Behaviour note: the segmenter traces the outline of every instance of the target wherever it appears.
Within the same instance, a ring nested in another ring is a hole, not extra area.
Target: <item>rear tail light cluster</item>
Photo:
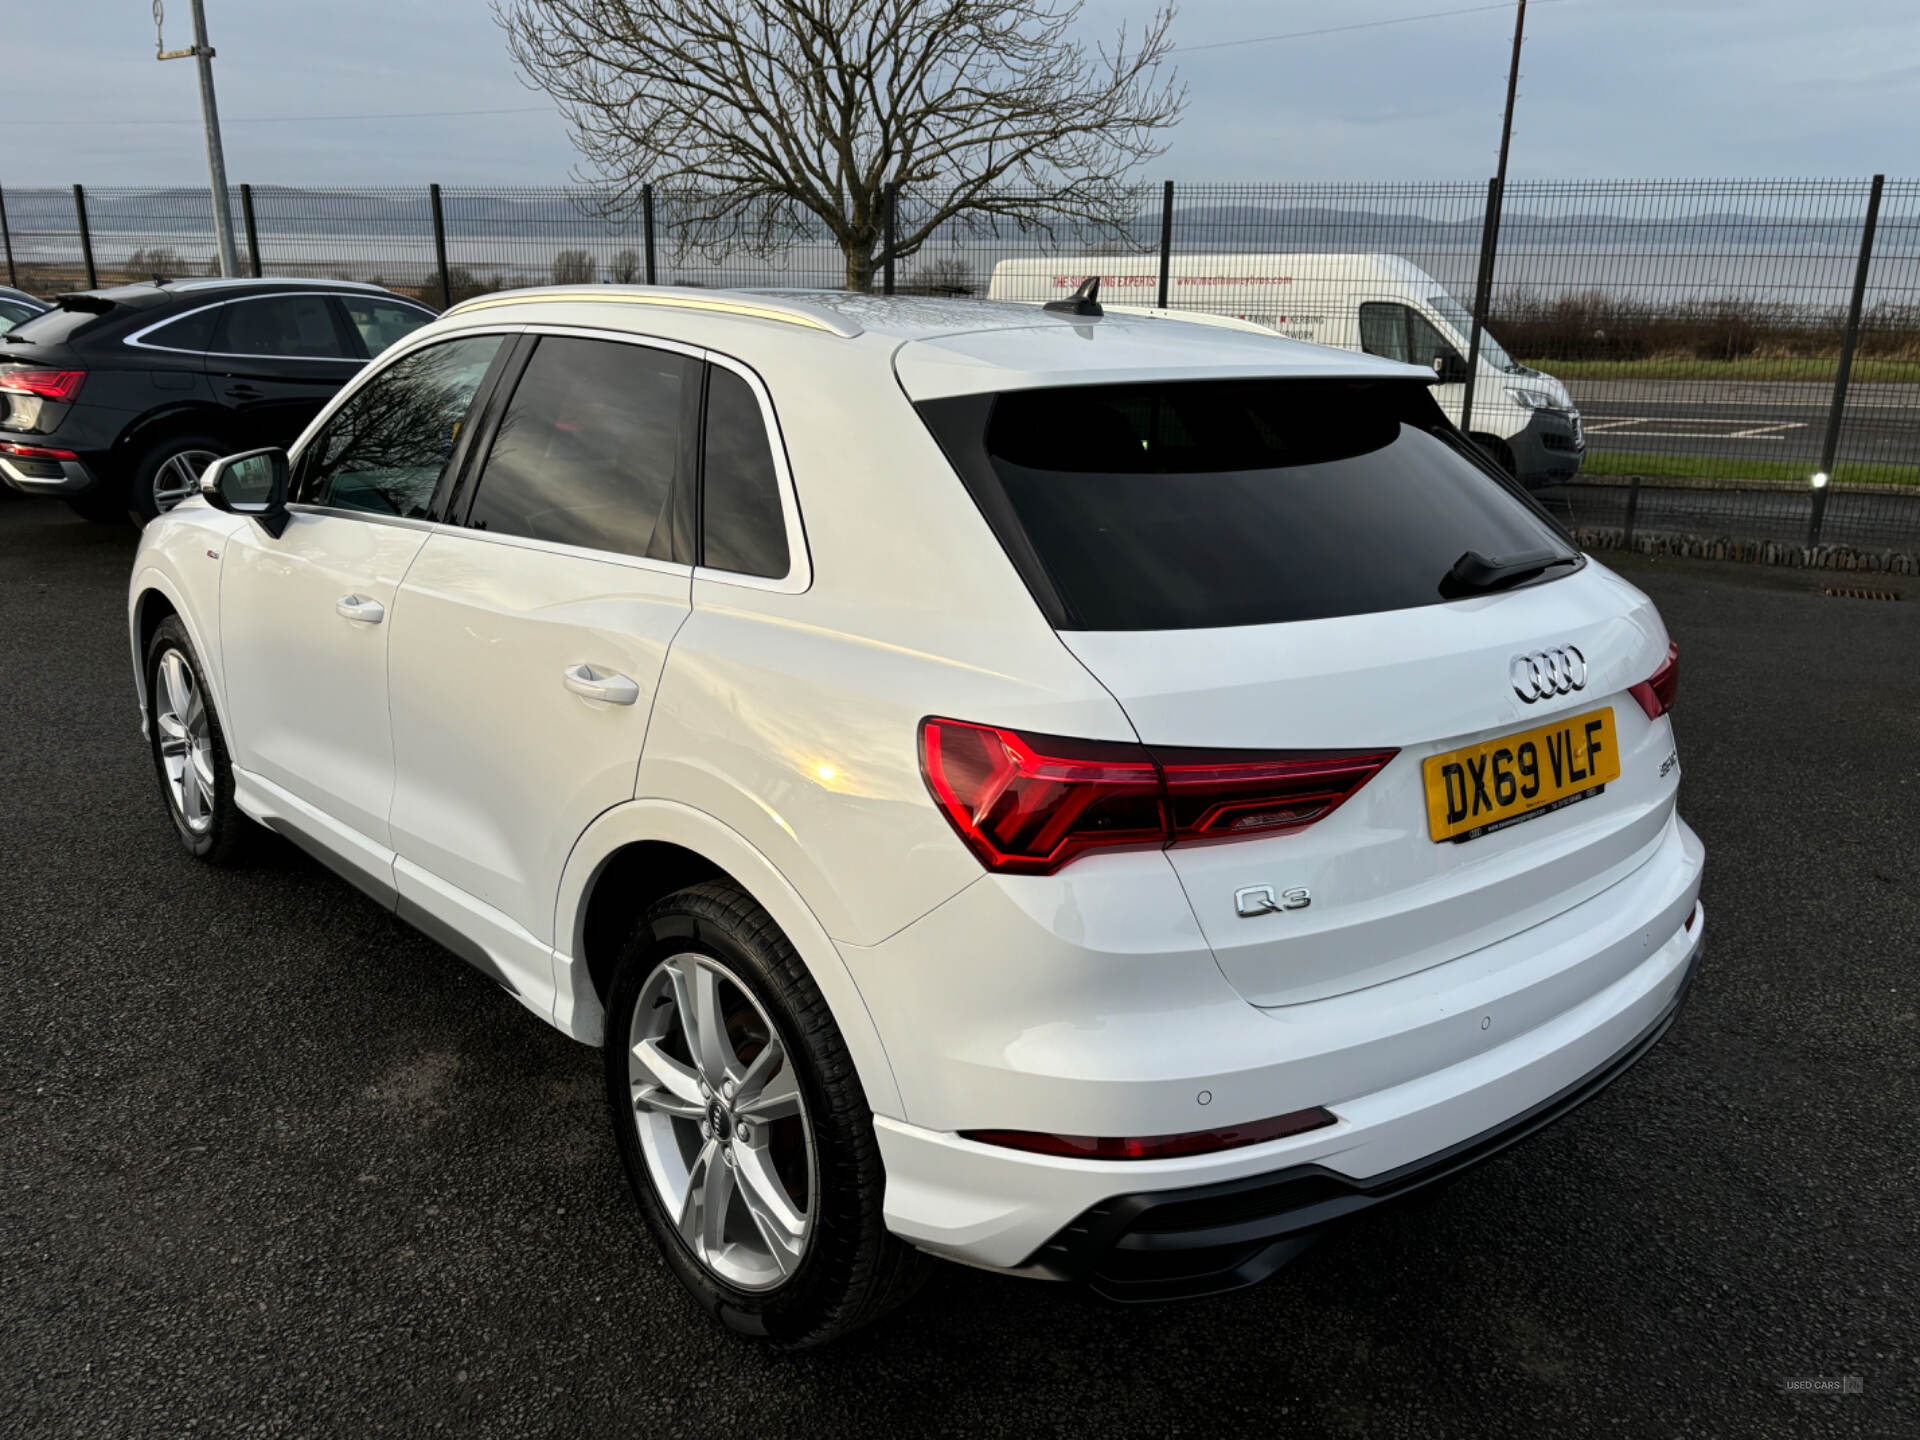
[[[1678,680],[1678,662],[1679,652],[1677,642],[1670,642],[1666,658],[1648,679],[1630,687],[1630,692],[1651,721],[1671,711],[1675,702]]]
[[[85,371],[18,368],[0,370],[0,391],[28,394],[47,400],[68,403],[76,398],[86,377]]]
[[[962,1131],[964,1139],[1038,1154],[1100,1160],[1147,1160],[1202,1154],[1266,1142],[1335,1124],[1337,1117],[1323,1108],[1313,1107],[1276,1117],[1202,1131],[1140,1137],[1100,1137],[1011,1130]]]
[[[1150,750],[1140,744],[1075,740],[930,717],[920,725],[920,761],[927,786],[954,829],[990,871],[1048,875],[1088,850],[1284,833],[1308,826],[1331,813],[1385,766],[1397,751],[1236,753],[1207,750]]]

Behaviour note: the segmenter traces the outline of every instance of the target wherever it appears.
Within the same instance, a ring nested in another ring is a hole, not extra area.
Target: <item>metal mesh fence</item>
[[[1867,180],[1513,182],[1503,199],[1469,428],[1515,464],[1579,465],[1576,477],[1543,493],[1595,545],[1683,536],[1802,552],[1816,536],[1823,545],[1920,553],[1920,180],[1886,181],[1880,194],[1843,399],[1835,404],[1874,186]],[[1094,198],[1001,189],[982,211],[941,219],[937,195],[909,190],[897,196],[890,229],[903,250],[890,269],[894,290],[1028,301],[1054,298],[1099,272],[1107,302],[1215,314],[1308,340],[1388,353],[1423,364],[1464,352],[1483,259],[1487,185],[1302,183],[1119,187]],[[714,193],[664,188],[626,204],[584,187],[448,187],[439,193],[439,240],[429,187],[261,188],[238,187],[230,198],[243,266],[272,274],[371,280],[437,303],[503,287],[604,282],[841,288],[859,276],[824,223],[785,211],[733,210]],[[40,293],[216,270],[212,204],[202,188],[7,189],[2,196],[14,283]],[[1578,437],[1542,440],[1539,405],[1581,414]],[[1435,391],[1459,418],[1466,365],[1456,360]],[[889,231],[872,216],[877,251]]]

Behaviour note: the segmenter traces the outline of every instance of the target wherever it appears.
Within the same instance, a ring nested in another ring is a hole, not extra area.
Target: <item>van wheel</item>
[[[1501,468],[1510,476],[1516,475],[1514,454],[1510,446],[1501,438],[1485,433],[1475,433],[1469,437]]]
[[[881,1212],[884,1175],[867,1099],[824,1000],[787,938],[753,900],[732,883],[710,882],[683,889],[658,902],[638,925],[621,955],[609,997],[604,1048],[607,1095],[621,1160],[644,1217],[675,1276],[708,1311],[740,1332],[795,1348],[829,1341],[879,1317],[911,1294],[923,1274],[923,1257],[886,1231]]]
[[[127,496],[128,507],[142,524],[198,493],[200,477],[210,463],[231,451],[222,439],[202,432],[172,435],[154,444],[135,461]]]

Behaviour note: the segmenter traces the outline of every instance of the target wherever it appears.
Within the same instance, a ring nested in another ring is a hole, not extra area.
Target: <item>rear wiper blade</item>
[[[1438,586],[1442,596],[1448,598],[1493,592],[1535,577],[1549,569],[1576,562],[1578,557],[1555,550],[1534,550],[1499,556],[1488,556],[1469,549],[1459,557]]]

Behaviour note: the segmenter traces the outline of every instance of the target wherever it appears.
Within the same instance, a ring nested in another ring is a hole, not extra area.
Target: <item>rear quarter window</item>
[[[1576,556],[1561,532],[1532,505],[1463,454],[1424,385],[1402,381],[1257,379],[1042,389],[928,402],[918,406],[1052,620],[1062,629],[1165,630],[1268,624],[1411,608],[1447,600],[1441,584],[1464,551],[1493,556],[1543,550]]]

